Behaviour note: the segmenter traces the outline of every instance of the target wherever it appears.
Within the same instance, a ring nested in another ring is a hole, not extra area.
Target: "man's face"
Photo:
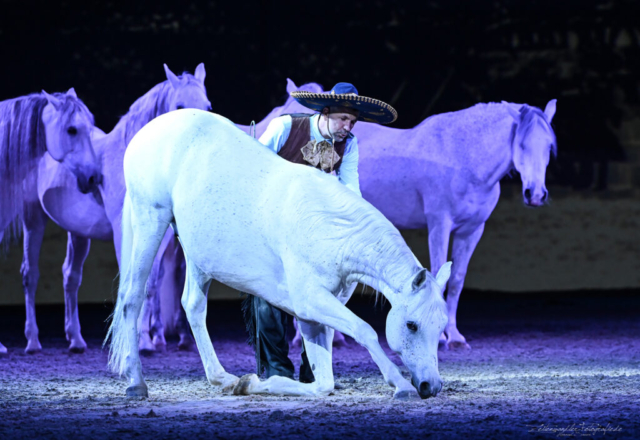
[[[352,130],[358,118],[358,111],[356,110],[342,107],[331,107],[330,111],[327,115],[327,109],[323,112],[323,117],[321,122],[325,127],[321,127],[321,131],[326,130],[327,116],[329,121],[329,128],[334,137],[337,142],[342,142]]]

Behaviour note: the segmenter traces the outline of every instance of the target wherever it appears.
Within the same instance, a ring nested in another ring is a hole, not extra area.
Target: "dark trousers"
[[[250,295],[248,299],[252,303],[245,318],[252,321],[248,327],[255,331],[255,344],[258,366],[258,373],[264,371],[267,378],[275,375],[287,377],[293,379],[294,373],[294,367],[288,356],[289,347],[286,335],[288,323],[290,318],[288,314],[273,306],[261,298]],[[307,383],[314,382],[314,376],[304,349],[304,340],[302,344],[301,362],[299,378],[300,382]]]

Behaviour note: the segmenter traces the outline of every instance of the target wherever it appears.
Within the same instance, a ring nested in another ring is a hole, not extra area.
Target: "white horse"
[[[48,154],[39,163],[37,182],[37,191],[33,191],[25,206],[24,227],[24,258],[22,270],[27,316],[25,331],[27,342],[26,353],[32,353],[41,350],[35,316],[35,296],[39,277],[38,260],[46,222],[50,218],[68,232],[67,254],[63,267],[65,302],[65,331],[71,353],[83,353],[87,346],[82,336],[78,317],[77,296],[82,277],[82,268],[89,251],[91,239],[109,240],[113,238],[118,258],[120,247],[120,219],[125,190],[122,164],[127,145],[133,137],[147,122],[164,113],[181,108],[211,109],[204,84],[205,74],[204,64],[200,64],[193,75],[186,73],[178,77],[165,65],[166,80],[158,84],[136,101],[108,135],[95,128],[92,134],[93,143],[104,173],[104,184],[99,194],[83,194],[74,187],[71,174]]]
[[[526,206],[539,207],[549,200],[544,178],[551,154],[556,154],[556,139],[551,123],[556,110],[556,99],[549,101],[544,111],[526,104],[480,104],[465,110],[432,116],[414,128],[404,130],[363,122],[356,123],[353,132],[359,140],[359,174],[363,197],[375,206],[399,229],[417,229],[428,228],[431,270],[436,271],[447,259],[450,240],[451,244],[452,275],[447,288],[448,323],[441,341],[445,346],[470,348],[465,339],[458,329],[456,315],[459,300],[470,259],[481,236],[486,222],[496,205],[500,194],[500,180],[514,169],[520,174],[523,184],[523,198]],[[257,124],[259,136],[271,120],[283,114],[309,111],[290,97],[284,106],[275,108],[264,120]],[[323,90],[318,84],[307,84],[299,88],[319,93]],[[287,78],[287,90],[289,94],[298,88]]]
[[[286,162],[246,135],[221,116],[195,110],[180,110],[157,118],[141,130],[131,142],[123,162],[127,190],[122,217],[122,244],[119,295],[108,336],[111,340],[109,367],[129,378],[128,396],[147,396],[138,350],[137,320],[145,297],[145,284],[159,246],[170,224],[180,240],[186,259],[186,282],[182,300],[210,383],[241,394],[327,395],[334,387],[331,356],[333,328],[346,333],[368,349],[398,399],[409,399],[436,395],[442,385],[437,366],[438,339],[446,323],[446,305],[441,294],[450,273],[446,264],[435,277],[421,267],[397,231],[383,215],[332,177],[314,169]],[[257,295],[298,318],[316,381],[307,385],[277,375],[261,382],[255,374],[240,379],[226,372],[217,359],[206,328],[207,289],[214,278],[238,290]],[[415,388],[386,356],[373,329],[344,306],[351,284],[359,281],[381,292],[393,305],[387,319],[387,341],[410,371]]]

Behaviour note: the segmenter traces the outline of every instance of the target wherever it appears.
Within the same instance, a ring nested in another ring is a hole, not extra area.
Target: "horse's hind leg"
[[[186,261],[186,277],[185,286],[182,298],[182,304],[186,312],[187,317],[195,337],[196,342],[204,367],[207,378],[210,384],[217,385],[222,387],[223,392],[231,391],[237,383],[239,379],[235,376],[226,372],[220,363],[214,349],[206,327],[207,297],[207,293],[211,279],[204,274],[187,258]]]
[[[68,232],[67,253],[65,261],[63,265],[63,282],[65,297],[65,331],[67,340],[70,342],[69,351],[73,353],[83,353],[86,348],[86,343],[81,334],[77,301],[78,295],[78,291],[82,281],[82,269],[90,249],[90,239],[80,237]]]
[[[110,365],[112,369],[126,375],[130,382],[126,392],[129,397],[148,396],[147,386],[143,378],[138,349],[138,339],[137,322],[145,296],[145,285],[153,264],[153,261],[172,216],[171,211],[165,208],[153,208],[149,206],[133,206],[127,194],[123,211],[121,261],[121,277],[118,302],[116,306],[110,331],[111,341]]]
[[[160,315],[155,319],[154,314],[160,314],[158,287],[162,278],[161,256],[163,252],[162,243],[159,251],[154,260],[150,274],[147,281],[145,302],[140,322],[139,337],[139,350],[142,355],[150,355],[157,350],[162,351],[166,351],[166,342],[164,336],[164,331]],[[151,333],[162,332],[161,339],[159,338],[157,348],[152,339]],[[154,329],[151,323],[159,321],[160,325]]]
[[[445,328],[445,332],[447,335],[447,346],[454,348],[470,348],[465,338],[458,330],[456,317],[458,304],[470,259],[483,233],[484,227],[484,223],[470,232],[462,231],[456,231],[453,236],[452,253],[452,260],[454,263],[448,285],[447,296],[448,322]]]
[[[35,299],[37,287],[39,279],[39,256],[42,244],[45,228],[48,218],[46,214],[37,202],[33,203],[25,204],[23,220],[23,260],[21,268],[25,298],[26,314],[25,331],[25,335],[27,339],[27,345],[25,352],[31,354],[41,351],[42,347],[38,336],[39,332],[36,321],[35,310]]]

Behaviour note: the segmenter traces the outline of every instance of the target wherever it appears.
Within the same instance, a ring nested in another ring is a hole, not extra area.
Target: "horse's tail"
[[[118,293],[119,297],[116,301],[115,309],[110,317],[112,321],[103,345],[106,345],[108,340],[111,339],[110,344],[108,366],[110,370],[120,375],[124,374],[126,356],[132,350],[137,350],[139,347],[129,347],[129,342],[127,338],[124,323],[124,305],[126,302],[124,297],[127,293],[126,286],[129,282],[131,274],[130,261],[132,249],[133,231],[131,224],[131,215],[132,217],[130,197],[127,192],[124,199],[121,222],[121,242],[119,286]]]

